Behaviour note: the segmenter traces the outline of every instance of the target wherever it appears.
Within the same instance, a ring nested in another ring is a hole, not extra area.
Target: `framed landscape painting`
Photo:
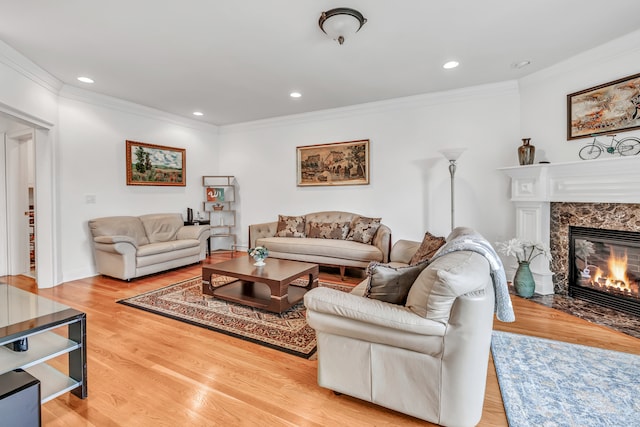
[[[297,186],[322,186],[355,185],[369,184],[369,140],[354,141],[297,147]]]
[[[588,137],[595,134],[613,133],[621,131],[627,131],[640,128],[640,74],[637,74],[591,88],[567,95],[567,139],[569,140]]]
[[[186,186],[186,150],[184,149],[163,146],[126,140],[126,173],[127,185],[180,186]]]

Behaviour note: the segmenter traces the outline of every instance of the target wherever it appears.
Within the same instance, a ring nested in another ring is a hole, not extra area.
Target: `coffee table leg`
[[[307,286],[304,287],[309,290],[315,288],[318,286],[318,274],[316,273],[310,273],[309,276],[309,280]]]

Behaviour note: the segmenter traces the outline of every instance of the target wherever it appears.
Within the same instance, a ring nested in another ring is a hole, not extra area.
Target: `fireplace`
[[[640,316],[640,232],[569,226],[569,296],[590,301],[611,308]]]

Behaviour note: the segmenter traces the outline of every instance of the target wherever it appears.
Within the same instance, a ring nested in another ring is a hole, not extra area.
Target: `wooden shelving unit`
[[[236,212],[235,208],[236,196],[236,181],[234,176],[203,176],[203,185],[205,192],[205,198],[203,204],[203,210],[209,215],[209,223],[211,227],[210,250],[220,250],[231,251],[235,250],[237,237],[235,233],[236,221]]]

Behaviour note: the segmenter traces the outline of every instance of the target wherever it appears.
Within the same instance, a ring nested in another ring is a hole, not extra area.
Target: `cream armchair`
[[[405,305],[392,304],[359,295],[366,286],[366,282],[357,287],[353,293],[345,293],[327,288],[317,288],[305,294],[308,324],[317,331],[318,351],[318,382],[320,386],[355,397],[435,423],[448,426],[474,426],[480,421],[483,406],[494,309],[494,294],[488,261],[478,253],[467,251],[452,252],[437,259],[422,271],[411,287]],[[396,266],[401,266],[417,248],[417,242],[402,241],[393,246],[391,257]]]

